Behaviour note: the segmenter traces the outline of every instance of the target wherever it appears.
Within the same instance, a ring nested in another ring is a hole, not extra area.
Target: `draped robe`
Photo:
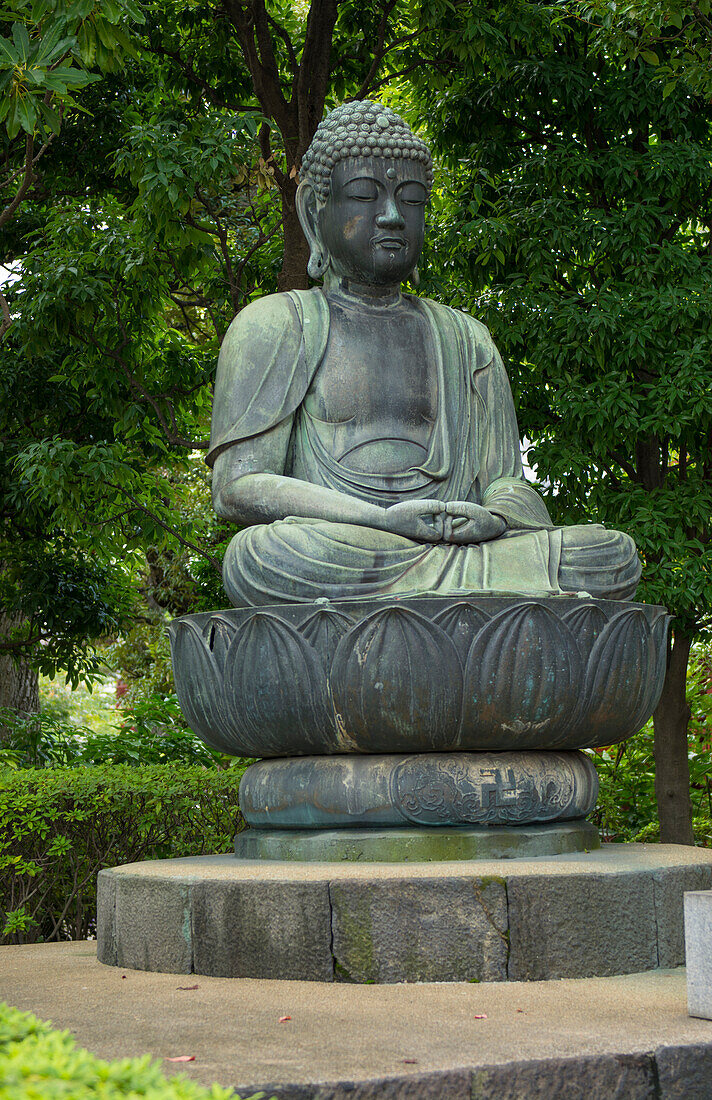
[[[328,301],[320,289],[271,295],[245,308],[231,325],[221,350],[216,383],[208,465],[229,448],[263,435],[291,417],[289,446],[269,456],[269,469],[382,507],[413,498],[473,502],[504,518],[507,528],[500,538],[479,544],[423,543],[362,525],[293,516],[244,529],[231,542],[224,560],[225,589],[236,606],[305,601],[325,596],[331,598],[403,595],[517,592],[541,596],[561,593],[562,550],[576,564],[567,582],[583,589],[593,568],[592,591],[599,583],[600,593],[623,599],[637,583],[639,571],[635,549],[629,537],[597,527],[555,528],[540,496],[524,477],[516,418],[508,380],[500,357],[486,327],[471,316],[423,298],[409,299],[428,323],[437,374],[437,413],[423,464],[391,473],[355,470],[334,450],[334,431],[310,409],[309,392],[327,347],[330,317]]]

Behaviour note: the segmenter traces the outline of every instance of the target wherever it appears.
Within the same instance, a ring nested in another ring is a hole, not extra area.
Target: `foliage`
[[[245,765],[225,771],[186,765],[158,765],[142,767],[98,764],[92,767],[3,770],[0,785],[0,899],[4,942],[32,942],[55,939],[84,939],[94,931],[96,915],[96,879],[99,869],[135,861],[230,851],[235,831],[242,825],[237,799],[239,779]]]
[[[105,1100],[146,1097],[152,1100],[241,1100],[234,1091],[216,1085],[206,1088],[189,1081],[183,1074],[166,1079],[160,1071],[160,1062],[153,1062],[149,1056],[106,1062],[77,1046],[70,1032],[54,1030],[51,1024],[0,1002],[0,1075],[5,1100],[36,1100],[40,1097],[56,1100],[92,1100],[99,1095]]]
[[[712,612],[712,566],[709,518],[712,513],[712,426],[710,346],[712,339],[712,253],[709,248],[712,186],[712,106],[677,87],[665,100],[646,60],[604,64],[591,49],[585,23],[553,17],[547,6],[511,0],[485,28],[473,21],[482,53],[444,87],[423,86],[419,94],[438,146],[453,166],[455,199],[441,220],[438,244],[449,267],[439,273],[454,304],[471,310],[488,322],[508,362],[523,433],[536,442],[531,457],[546,475],[549,505],[558,523],[597,521],[631,532],[645,559],[642,597],[671,607],[680,627],[697,633]],[[445,49],[461,47],[462,25],[448,27]],[[477,130],[471,126],[473,104],[477,104]]]
[[[686,0],[636,0],[621,4],[611,0],[586,0],[575,7],[594,30],[594,40],[605,57],[612,50],[632,59],[639,57],[654,67],[657,80],[661,82],[663,98],[669,96],[680,82],[699,94],[708,96],[712,90],[712,5],[709,0],[701,0],[691,3]]]
[[[130,764],[135,766],[159,764],[188,764],[209,767],[220,766],[226,758],[205,746],[186,726],[176,695],[153,695],[141,699],[117,713],[122,722],[112,728],[97,731],[74,725],[46,711],[33,715],[18,714],[7,709],[0,709],[0,720],[7,731],[0,753],[0,763],[22,768],[71,767],[100,764]]]
[[[650,841],[659,839],[655,786],[654,736],[651,720],[639,734],[619,746],[589,752],[599,772],[600,790],[594,820],[606,839],[620,841]],[[687,700],[691,710],[691,718],[688,731],[688,754],[692,795],[693,829],[697,844],[712,848],[712,651],[709,646],[697,646],[693,651],[687,675]]]

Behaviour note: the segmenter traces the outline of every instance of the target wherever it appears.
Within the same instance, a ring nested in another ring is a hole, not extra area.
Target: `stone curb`
[[[367,1080],[307,1085],[264,1085],[236,1086],[237,1093],[245,1098],[259,1091],[278,1100],[441,1100],[523,1100],[611,1100],[618,1097],[634,1100],[709,1100],[712,1095],[712,1043],[685,1046],[670,1046],[639,1054],[608,1053],[583,1057],[541,1059],[396,1077],[392,1076]]]
[[[167,861],[102,871],[99,876],[98,957],[104,964],[167,973],[195,973],[215,976],[376,983],[431,981],[519,981],[608,976],[684,964],[683,891],[712,888],[712,853],[700,854],[695,863],[654,858],[644,846],[620,846],[620,852],[537,861],[459,864],[434,872],[433,865],[391,866],[389,873],[363,866],[353,875],[336,865],[314,864],[296,871],[286,863],[267,869],[226,856]]]

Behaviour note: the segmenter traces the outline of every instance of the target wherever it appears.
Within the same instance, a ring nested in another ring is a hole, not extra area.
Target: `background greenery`
[[[298,0],[17,0],[0,12],[0,286],[0,749],[9,791],[22,769],[173,763],[203,767],[212,778],[228,765],[189,736],[175,704],[164,626],[175,615],[222,606],[220,560],[231,530],[212,514],[205,464],[213,375],[220,341],[233,315],[256,296],[307,284],[305,243],[293,212],[300,159],[323,113],[348,97],[379,96],[401,111],[435,149],[436,174],[421,292],[484,316],[507,358],[520,420],[556,520],[606,522],[633,533],[644,557],[643,595],[671,607],[674,633],[665,690],[653,725],[623,749],[599,754],[602,829],[619,840],[647,832],[685,843],[707,837],[709,740],[702,717],[710,678],[704,654],[712,606],[712,355],[712,133],[710,4],[663,0],[536,3],[529,0]],[[100,682],[108,672],[120,678],[121,706],[104,722],[39,693],[38,673]]]

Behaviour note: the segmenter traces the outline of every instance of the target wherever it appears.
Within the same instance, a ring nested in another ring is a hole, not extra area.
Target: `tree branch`
[[[0,214],[0,228],[8,222],[18,208],[30,187],[34,181],[33,164],[34,140],[33,135],[28,135],[26,139],[25,151],[24,176],[16,193],[13,199],[4,209]]]
[[[256,110],[254,104],[250,105],[230,103],[224,100],[216,91],[179,52],[169,50],[164,47],[148,43],[146,47],[147,51],[156,55],[172,59],[189,81],[199,87],[204,93],[212,105],[226,110],[248,112]]]
[[[387,0],[383,8],[377,32],[376,43],[373,53],[373,59],[367,74],[353,99],[358,100],[363,99],[370,88],[371,84],[377,73],[387,51],[385,44],[385,38],[391,13],[396,5],[397,0]]]
[[[136,500],[130,492],[122,486],[108,481],[104,484],[123,494],[132,504],[135,508],[148,516],[162,528],[170,534],[183,546],[194,551],[207,560],[221,576],[222,568],[219,560],[182,536],[173,528],[160,519],[156,514]]]
[[[0,324],[0,342],[3,339],[5,334],[12,325],[12,319],[8,303],[2,291],[0,291],[0,312],[2,315],[2,321]]]

